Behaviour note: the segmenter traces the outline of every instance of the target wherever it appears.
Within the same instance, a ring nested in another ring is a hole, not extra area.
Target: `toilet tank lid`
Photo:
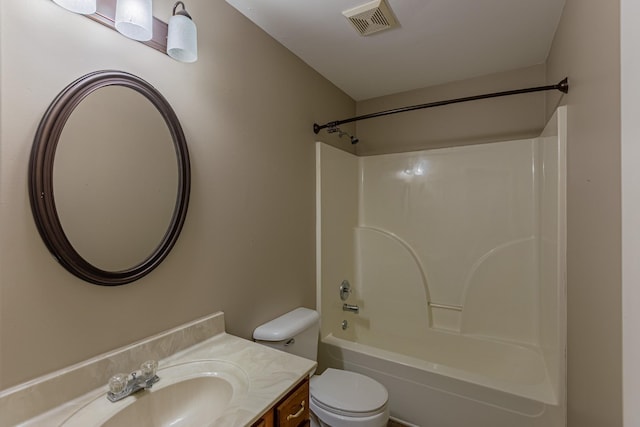
[[[319,314],[314,310],[300,307],[266,323],[257,327],[253,333],[254,340],[269,341],[283,341],[291,338],[312,326],[319,321]]]

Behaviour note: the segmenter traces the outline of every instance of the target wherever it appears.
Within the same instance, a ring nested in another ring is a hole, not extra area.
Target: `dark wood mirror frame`
[[[77,79],[60,92],[50,105],[40,123],[35,136],[29,164],[29,193],[32,212],[39,232],[48,249],[63,267],[81,279],[97,285],[113,286],[126,284],[137,280],[151,272],[163,261],[175,244],[185,221],[188,206],[190,190],[190,163],[186,140],[177,116],[165,98],[151,85],[137,76],[121,71],[106,70],[89,73]],[[177,157],[178,169],[178,189],[175,207],[170,224],[156,249],[142,263],[120,271],[107,271],[96,267],[84,259],[74,248],[66,236],[57,213],[53,191],[53,168],[56,149],[65,124],[75,108],[82,100],[98,89],[113,85],[128,87],[138,92],[148,99],[157,109],[165,120],[172,137]]]

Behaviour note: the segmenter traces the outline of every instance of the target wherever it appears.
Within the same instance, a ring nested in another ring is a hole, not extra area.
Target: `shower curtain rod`
[[[440,101],[404,107],[367,114],[346,119],[329,122],[323,125],[319,125],[314,122],[313,129],[314,133],[318,134],[320,130],[327,128],[335,128],[340,125],[356,121],[410,111],[459,103],[478,100],[506,96],[552,90],[558,90],[563,93],[568,93],[569,86],[568,83],[568,78],[564,78],[558,84],[498,92],[486,94]]]

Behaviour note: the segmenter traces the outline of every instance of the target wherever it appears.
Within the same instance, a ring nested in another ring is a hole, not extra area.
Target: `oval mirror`
[[[118,71],[99,71],[83,76],[66,87],[53,101],[39,125],[32,150],[29,168],[29,188],[32,211],[40,234],[49,250],[68,271],[89,282],[101,285],[122,285],[139,279],[159,265],[173,247],[183,226],[188,205],[190,186],[190,166],[186,141],[176,114],[163,96],[147,82],[133,75]]]

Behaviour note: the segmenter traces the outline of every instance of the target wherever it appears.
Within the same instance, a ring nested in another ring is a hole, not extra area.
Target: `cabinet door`
[[[309,383],[307,378],[284,400],[276,406],[276,422],[278,427],[297,427],[309,425]]]
[[[252,427],[274,427],[274,411],[275,410],[271,409],[252,425]]]

